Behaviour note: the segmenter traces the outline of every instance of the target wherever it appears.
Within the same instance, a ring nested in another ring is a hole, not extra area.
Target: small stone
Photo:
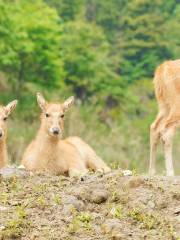
[[[178,208],[174,208],[176,209],[173,211],[175,215],[180,215],[180,207],[176,207]]]
[[[126,176],[132,176],[132,171],[130,170],[123,170],[123,175]]]
[[[178,191],[173,191],[172,193],[172,197],[175,199],[179,201],[180,199],[180,192]]]
[[[4,211],[8,210],[8,208],[3,206],[0,206],[0,211]]]
[[[0,225],[0,231],[4,230],[5,228],[5,226],[4,225]]]
[[[115,232],[113,232],[112,235],[112,240],[124,240],[125,239],[125,235],[121,233]]]
[[[148,204],[148,206],[152,209],[156,208],[155,207],[155,203],[153,201],[149,201]]]

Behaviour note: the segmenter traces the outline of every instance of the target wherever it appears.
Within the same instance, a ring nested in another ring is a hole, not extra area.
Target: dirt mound
[[[180,177],[171,178],[165,177],[156,177],[151,179],[141,176],[124,177],[119,169],[106,175],[96,174],[89,175],[80,179],[60,176],[40,175],[29,176],[23,173],[21,177],[13,175],[0,179],[0,239],[53,240],[60,240],[81,239],[88,240],[92,239],[97,240],[101,240],[112,239],[117,240],[121,239],[126,240],[146,239],[151,240],[168,240],[180,239]]]

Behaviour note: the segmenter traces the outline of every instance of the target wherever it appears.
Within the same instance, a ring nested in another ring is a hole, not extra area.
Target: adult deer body
[[[0,106],[0,168],[4,167],[6,165],[8,157],[7,150],[7,146],[6,142],[7,138],[7,126],[6,122],[8,117],[13,110],[16,106],[17,104],[17,100],[15,100],[11,102],[6,106]]]
[[[150,158],[149,175],[155,175],[155,170],[156,150],[159,139],[161,138],[164,146],[164,150],[166,170],[168,176],[173,176],[174,174],[172,155],[173,136],[174,136],[176,128],[180,126],[180,60],[175,60],[173,61],[169,61],[165,62],[158,67],[155,73],[154,80],[155,92],[158,103],[159,108],[159,112],[155,120],[151,126],[150,131]]]
[[[64,114],[74,102],[73,96],[66,100],[63,104],[55,103],[47,103],[41,94],[37,94],[37,100],[40,107],[42,111],[41,116],[41,125],[36,137],[35,140],[30,143],[25,152],[23,157],[22,164],[25,168],[31,171],[49,171],[55,174],[66,174],[71,176],[75,175],[84,174],[88,171],[88,168],[95,170],[100,170],[106,172],[110,171],[110,169],[96,154],[92,148],[82,140],[77,137],[70,137],[63,140],[61,139],[64,126]]]

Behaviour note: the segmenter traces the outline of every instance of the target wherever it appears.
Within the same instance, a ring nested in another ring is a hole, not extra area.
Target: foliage
[[[1,0],[0,7],[1,24],[0,33],[1,37],[0,44],[0,59],[1,69],[9,75],[14,82],[18,91],[19,91],[24,82],[38,82],[38,84],[45,84],[50,86],[56,84],[59,80],[62,73],[62,61],[60,57],[59,45],[60,39],[60,27],[58,23],[59,19],[55,10],[50,8],[40,0],[35,2],[31,0],[27,2],[23,0],[10,2],[5,4],[5,1]]]
[[[102,99],[104,96],[108,96],[112,91],[117,96],[122,92],[120,88],[116,89],[115,90],[115,86],[120,85],[121,81],[119,77],[113,70],[113,66],[112,62],[110,58],[109,46],[101,29],[94,25],[89,24],[85,22],[76,21],[74,22],[69,22],[63,26],[63,30],[61,40],[61,51],[62,57],[64,61],[64,67],[66,75],[65,80],[66,85],[71,87],[73,92],[75,92],[78,98],[82,99],[86,99],[89,97],[93,97],[97,94],[98,99]]]

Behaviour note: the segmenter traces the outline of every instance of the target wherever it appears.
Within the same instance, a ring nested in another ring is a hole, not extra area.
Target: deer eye
[[[64,118],[64,114],[63,114],[59,117]]]
[[[5,117],[4,116],[3,121],[6,121],[7,119],[7,117]]]
[[[46,118],[47,118],[51,115],[47,113],[45,114]]]

